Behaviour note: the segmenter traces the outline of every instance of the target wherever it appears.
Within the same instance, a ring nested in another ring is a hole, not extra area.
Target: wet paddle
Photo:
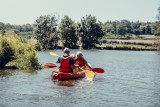
[[[52,68],[57,67],[55,64],[51,63],[45,63],[44,66],[44,68]]]
[[[97,73],[104,73],[104,69],[100,68],[92,68],[92,72],[93,71]]]
[[[85,70],[83,71],[88,78],[93,78],[95,75],[95,73],[91,71],[87,70]]]
[[[49,52],[51,53],[49,54],[57,57],[58,57],[60,56],[53,52]]]

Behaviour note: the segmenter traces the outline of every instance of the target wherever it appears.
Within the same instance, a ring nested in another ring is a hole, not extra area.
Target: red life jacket
[[[76,58],[76,61],[78,61],[80,66],[84,66],[83,60],[84,60],[83,56],[81,59]]]
[[[69,73],[72,71],[71,68],[70,63],[69,65],[70,57],[70,56],[67,57],[61,56],[60,62],[62,62],[60,64],[59,71]]]

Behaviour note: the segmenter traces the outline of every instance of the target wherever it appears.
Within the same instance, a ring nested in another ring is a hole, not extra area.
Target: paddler
[[[74,60],[74,65],[76,66],[74,72],[81,72],[83,70],[79,70],[79,63],[80,62],[76,61],[75,55],[73,54],[71,54],[71,56]]]
[[[77,52],[77,56],[76,54],[77,58],[76,56],[76,61],[78,61],[79,65],[81,68],[82,69],[86,69],[86,67],[88,67],[90,71],[92,68],[91,67],[84,58],[82,52]]]
[[[69,48],[65,48],[64,51],[64,55],[58,58],[57,64],[58,63],[60,63],[59,71],[62,72],[69,73],[73,73],[73,69],[77,67],[74,65],[74,61],[73,57],[70,56],[70,52]]]

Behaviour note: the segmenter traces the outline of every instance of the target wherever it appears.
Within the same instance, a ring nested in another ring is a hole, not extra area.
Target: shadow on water
[[[18,71],[16,70],[11,70],[3,69],[5,70],[0,70],[0,76],[8,76],[13,74],[14,73]]]
[[[15,75],[19,72],[29,73],[33,73],[34,74],[38,72],[35,70],[21,70],[8,68],[3,68],[5,69],[1,69],[0,72],[0,76],[8,76]]]
[[[72,80],[62,81],[58,81],[52,80],[55,85],[62,86],[71,87],[75,86],[76,83],[78,83],[78,80]]]

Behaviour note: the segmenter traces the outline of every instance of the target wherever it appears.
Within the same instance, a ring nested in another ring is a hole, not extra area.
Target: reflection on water
[[[70,87],[74,86],[78,80],[73,80],[61,81],[57,81],[53,80],[53,83],[59,86],[63,86]]]
[[[77,85],[75,84],[79,84],[78,83],[83,81],[84,82],[90,84],[90,85],[94,83],[93,78],[85,78],[82,80],[83,79],[75,80],[68,80],[62,81],[52,80],[52,82],[56,85],[61,86],[72,87]]]
[[[30,73],[37,73],[37,71],[35,70],[25,70],[11,69],[4,69],[0,70],[0,76],[4,76],[15,75],[19,72]]]
[[[15,70],[0,70],[0,76],[6,76],[11,75],[15,72],[17,71]]]
[[[143,51],[119,51],[97,50],[90,51],[82,51],[87,61],[91,64],[93,68],[103,68],[106,72],[102,74],[97,73],[93,80],[94,81],[88,81],[86,78],[81,80],[57,81],[52,81],[50,76],[52,72],[59,68],[44,69],[36,71],[29,71],[7,70],[0,70],[0,107],[51,107],[71,107],[98,107],[96,106],[105,107],[160,107],[160,90],[160,56],[157,52]],[[39,52],[38,54],[40,63],[44,64],[49,62],[54,63],[57,61],[57,57],[52,56],[47,52]],[[62,50],[53,51],[59,55],[63,54]],[[79,50],[71,50],[74,55]]]

